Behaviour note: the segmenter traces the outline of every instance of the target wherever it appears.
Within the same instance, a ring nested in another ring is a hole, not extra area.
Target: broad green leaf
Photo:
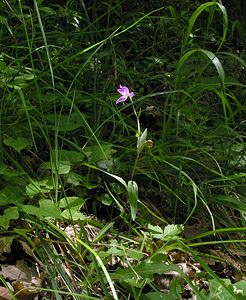
[[[83,199],[79,197],[72,196],[70,197],[62,198],[60,201],[59,206],[60,204],[60,208],[65,208],[61,214],[61,218],[62,216],[63,218],[75,221],[79,220],[83,220],[85,219],[85,215],[80,212],[81,209],[84,205],[86,201],[86,200]]]
[[[58,219],[60,218],[60,211],[57,207],[54,202],[48,199],[43,199],[39,201],[40,209],[44,217],[45,216],[50,217]]]
[[[74,162],[78,162],[82,161],[84,156],[81,152],[77,151],[62,150],[58,150],[58,155],[59,161],[65,161]],[[55,150],[53,150],[52,153],[53,157],[55,157]]]
[[[95,163],[103,160],[107,160],[106,161],[112,158],[112,154],[116,152],[117,151],[113,149],[113,144],[102,144],[101,147],[96,146],[88,147],[88,146],[83,149],[83,153],[88,157],[90,163]]]
[[[125,281],[130,279],[134,279],[136,280],[137,278],[142,279],[147,279],[145,278],[153,279],[153,275],[156,274],[162,275],[162,274],[173,271],[177,272],[183,276],[184,276],[183,272],[181,270],[178,266],[173,264],[169,265],[165,264],[166,263],[154,262],[142,262],[137,266],[133,266],[124,269],[120,268],[117,269],[112,275],[112,279],[115,279],[121,281],[119,282]]]
[[[39,207],[31,205],[23,205],[21,209],[28,214],[33,215],[40,217],[42,216],[40,211]]]
[[[9,226],[10,221],[13,220],[17,220],[19,217],[19,213],[17,207],[10,207],[6,209],[5,208],[3,216],[2,214],[0,218],[0,227],[2,227],[7,230]]]
[[[54,203],[54,202],[48,199],[43,199],[39,201],[39,207],[32,205],[23,205],[22,208],[23,211],[29,214],[34,215],[37,217],[45,217],[57,219],[61,219],[61,215],[60,211]]]
[[[234,286],[237,290],[239,295],[241,294],[242,295],[245,297],[246,297],[246,281],[244,280],[240,280],[242,281],[239,281],[233,284],[233,288]]]
[[[113,203],[113,199],[109,194],[105,194],[103,195],[98,195],[97,194],[96,199],[102,203],[103,204],[107,206],[109,206]]]
[[[88,182],[84,182],[83,181],[82,186],[89,190],[94,189],[99,186],[99,184]]]
[[[80,175],[74,172],[71,172],[71,171],[67,174],[65,174],[64,178],[65,178],[67,183],[73,185],[73,186],[77,186],[80,185],[83,180],[83,177]]]
[[[81,208],[85,203],[87,201],[83,199],[84,198],[73,196],[70,197],[62,198],[59,203],[59,207],[62,208],[69,208],[76,207],[80,205]]]
[[[14,149],[20,153],[21,150],[26,148],[31,145],[31,142],[25,138],[23,137],[11,138],[13,137],[7,137],[9,138],[5,138],[4,141],[5,145],[12,147]]]
[[[179,224],[175,225],[176,224],[173,224],[165,226],[164,231],[164,240],[169,240],[177,238],[179,234],[183,232],[184,228],[184,226]]]
[[[42,167],[42,168],[50,170],[55,174],[56,172],[60,175],[67,174],[69,173],[71,169],[71,165],[69,161],[58,161],[58,162],[57,166],[54,162],[46,162],[41,165]]]
[[[86,218],[86,216],[80,212],[81,206],[82,205],[80,205],[76,207],[72,207],[68,209],[66,209],[61,213],[61,217],[63,217],[63,218],[75,221],[80,220],[85,220]]]
[[[179,238],[179,234],[184,230],[184,226],[182,225],[177,225],[173,224],[165,226],[164,231],[161,227],[157,226],[153,226],[149,224],[148,223],[148,228],[150,231],[150,235],[154,238],[160,239],[165,241],[178,239]]]
[[[26,194],[31,197],[32,197],[39,194],[44,194],[50,192],[54,187],[51,178],[48,178],[41,181],[34,181],[26,186]]]
[[[83,122],[79,117],[77,113],[73,113],[70,115],[64,115],[48,114],[46,117],[47,121],[50,123],[49,127],[53,130],[57,130],[57,128],[59,132],[68,132],[73,131],[83,126]]]
[[[136,182],[134,181],[129,181],[127,186],[128,198],[129,203],[130,207],[131,215],[133,221],[135,220],[137,212],[137,208],[138,194],[138,186]]]
[[[31,73],[30,69],[26,68],[24,69],[25,73],[21,73],[17,68],[7,67],[4,71],[4,75],[2,79],[2,82],[9,87],[17,90],[21,90],[23,88],[27,86],[28,82],[29,81],[34,79],[34,75]]]
[[[117,256],[122,257],[128,257],[134,259],[142,259],[144,257],[144,253],[141,251],[135,249],[125,248],[123,246],[115,247],[114,246],[108,249],[107,253]]]
[[[105,170],[110,171],[112,168],[114,164],[114,160],[112,159],[108,160],[102,160],[98,161],[98,167]]]
[[[230,283],[232,282],[228,279],[221,279],[226,285],[229,290],[231,290],[231,293],[215,279],[211,279],[210,281],[209,279],[209,287],[210,293],[209,295],[210,299],[221,299],[228,300],[245,299],[246,295],[245,290],[246,290],[245,285],[240,284],[236,283],[239,285],[233,284]],[[233,292],[235,296],[234,297],[232,296]],[[238,298],[241,296],[243,298]]]
[[[108,249],[107,253],[113,255],[121,257],[125,255],[122,249],[121,249],[117,247],[112,247]]]
[[[124,250],[126,255],[131,258],[136,259],[142,259],[144,257],[144,253],[143,252],[136,249],[127,248]]]
[[[24,175],[24,176],[26,175],[25,171],[18,171],[11,167],[6,166],[4,163],[0,163],[0,175],[4,175],[6,177],[10,177],[8,178],[15,177],[19,177]]]
[[[154,226],[150,224],[148,224],[148,230],[158,233],[163,233],[163,229],[159,226]]]
[[[21,203],[24,201],[24,197],[23,195],[24,191],[18,186],[16,186],[12,184],[13,185],[9,185],[5,186],[5,188],[0,191],[0,206],[13,204],[17,204],[16,205]]]

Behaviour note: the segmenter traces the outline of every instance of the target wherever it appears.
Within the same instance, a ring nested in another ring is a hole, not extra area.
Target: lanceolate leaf
[[[132,220],[134,221],[136,217],[137,209],[138,191],[138,187],[136,182],[134,181],[129,181],[128,184],[127,188],[128,194],[128,198],[130,206]]]
[[[147,136],[147,128],[146,128],[138,140],[137,146],[137,150],[139,154],[140,154],[145,144]]]

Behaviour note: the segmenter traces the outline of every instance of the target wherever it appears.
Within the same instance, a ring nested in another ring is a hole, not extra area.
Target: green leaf
[[[6,165],[2,162],[0,162],[0,174],[5,176],[6,177],[19,177],[26,174],[24,171],[17,171],[13,169],[13,168]]]
[[[54,187],[51,178],[47,178],[41,181],[34,181],[26,186],[26,194],[31,197],[32,197],[39,194],[44,194],[50,192]]]
[[[10,207],[6,209],[5,208],[4,214],[0,216],[0,227],[2,227],[7,230],[9,226],[9,222],[12,220],[17,220],[19,217],[19,213],[17,207]]]
[[[214,65],[216,69],[220,79],[222,89],[224,92],[225,80],[225,75],[224,70],[220,61],[215,54],[210,51],[203,49],[194,49],[187,52],[183,55],[178,63],[177,73],[178,72],[179,72],[185,61],[192,55],[196,53],[200,53],[209,58],[209,59]]]
[[[113,255],[121,257],[125,255],[124,254],[123,250],[117,247],[110,247],[112,248],[108,249],[107,253]]]
[[[18,205],[18,204],[22,203],[24,199],[23,194],[24,191],[18,186],[12,184],[10,185],[5,186],[5,188],[0,191],[0,206],[14,204]]]
[[[4,75],[2,79],[2,82],[8,86],[8,87],[13,88],[17,90],[19,90],[27,86],[27,81],[33,80],[34,79],[34,75],[31,73],[29,68],[26,68],[24,69],[25,73],[23,72],[22,74],[17,68],[7,67],[4,71]]]
[[[159,233],[163,233],[163,229],[159,226],[154,226],[150,224],[148,224],[148,229],[151,231]]]
[[[16,138],[8,137],[9,138],[5,138],[4,141],[5,145],[11,147],[20,153],[21,150],[26,148],[31,145],[31,142],[25,138],[24,137],[20,137]]]
[[[5,61],[4,63],[1,59],[0,61],[0,71],[4,70],[6,67]],[[0,22],[1,24],[1,20]]]
[[[81,208],[85,203],[87,201],[83,199],[84,198],[73,196],[70,197],[62,198],[59,203],[59,207],[62,208],[69,208],[76,207],[80,205]]]
[[[126,255],[131,258],[136,259],[142,259],[144,257],[144,253],[143,252],[136,249],[126,248],[125,251]]]
[[[154,262],[142,262],[137,266],[136,267],[132,266],[124,269],[118,268],[115,272],[115,273],[111,275],[113,280],[114,279],[119,280],[120,282],[132,279],[138,280],[139,279],[147,279],[145,278],[153,279],[153,275],[156,274],[162,275],[164,273],[173,271],[177,272],[183,276],[184,276],[183,272],[181,270],[178,266],[173,264],[169,265],[165,264],[166,263]]]
[[[128,196],[128,200],[130,205],[131,215],[133,221],[135,220],[137,212],[137,208],[138,194],[138,186],[136,182],[134,181],[129,181],[127,187]]]
[[[231,293],[215,279],[208,280],[209,284],[210,296],[209,294],[210,299],[220,299],[229,300],[240,299],[239,296],[246,296],[246,294],[244,294],[244,290],[233,285],[232,285],[230,280],[228,279],[221,279],[226,285],[229,290],[231,290],[232,294],[233,292],[235,296],[234,298]]]
[[[95,243],[104,238],[107,231],[113,227],[114,223],[115,222],[110,222],[108,223],[99,231],[95,237],[93,242]]]
[[[83,199],[79,197],[73,196],[70,197],[62,198],[59,204],[60,208],[65,208],[63,212],[61,213],[61,217],[63,217],[63,218],[75,221],[79,220],[83,220],[85,219],[85,215],[80,212],[81,209],[84,205],[86,201],[86,200]]]
[[[105,195],[98,195],[97,194],[96,199],[102,203],[103,204],[107,206],[110,206],[113,202],[113,201],[112,197],[108,194],[103,194]]]
[[[81,184],[80,183],[83,181],[83,177],[80,175],[74,172],[72,172],[70,171],[69,173],[64,176],[64,179],[65,177],[67,183],[73,185],[73,186],[77,186]]]
[[[127,189],[127,185],[125,181],[120,177],[111,173],[107,172],[92,165],[86,163],[82,164],[88,167],[102,172],[110,176],[118,181]]]
[[[83,126],[83,121],[79,117],[77,113],[73,113],[70,115],[64,115],[50,114],[46,115],[46,118],[49,123],[50,123],[49,128],[53,130],[57,130],[57,128],[59,132],[68,132],[73,131]]]
[[[179,224],[175,225],[176,224],[173,224],[165,226],[164,230],[164,234],[163,239],[165,240],[169,240],[176,239],[180,233],[182,233],[184,229],[184,226]]]
[[[151,293],[143,294],[140,296],[140,300],[165,300],[167,296],[166,295],[165,293],[161,292],[149,292]],[[176,300],[175,298],[172,300]]]
[[[181,52],[183,53],[184,50],[187,45],[188,41],[189,38],[193,29],[193,27],[199,15],[206,9],[211,6],[217,5],[221,11],[223,16],[223,34],[220,45],[219,44],[218,50],[220,49],[225,40],[228,28],[228,19],[227,12],[225,8],[221,3],[216,2],[212,1],[214,2],[209,1],[211,2],[207,2],[200,5],[192,15],[189,21],[187,29],[183,39]]]
[[[119,247],[112,246],[107,252],[107,253],[112,254],[116,256],[123,257],[128,257],[134,259],[142,259],[144,257],[144,253],[141,251],[135,249],[125,248],[122,246],[117,246]]]
[[[147,128],[146,128],[138,140],[137,144],[137,148],[138,154],[140,154],[145,144],[147,136]]]
[[[41,165],[42,167],[42,168],[50,170],[55,174],[58,173],[60,175],[67,174],[69,173],[71,169],[71,165],[69,161],[58,161],[58,163],[56,164],[53,162],[46,162]]]
[[[169,293],[157,292],[151,292],[146,294],[142,294],[140,297],[140,300],[179,300],[183,297],[181,295],[184,289],[183,288],[182,284],[181,284],[179,279],[174,279],[171,284]]]
[[[65,161],[74,162],[78,162],[82,161],[84,156],[81,152],[77,151],[62,150],[58,150],[58,155],[59,161]],[[54,158],[55,156],[55,150],[52,150],[52,154]]]
[[[150,235],[155,238],[167,241],[179,238],[178,234],[179,235],[184,229],[184,226],[182,225],[177,225],[173,224],[165,226],[164,231],[161,227],[157,226],[153,226],[150,224],[148,224],[148,228],[150,231]]]
[[[54,218],[59,219],[60,217],[60,211],[57,207],[53,201],[47,199],[43,199],[39,201],[40,206],[40,210],[43,216],[51,217]]]
[[[16,235],[12,235],[8,236],[9,235],[5,235],[0,237],[0,257],[2,257],[3,253],[11,253],[12,249],[11,248],[13,240],[16,238]]]
[[[240,280],[242,281],[239,281],[233,284],[233,287],[235,287],[238,293],[238,295],[246,296],[246,281],[244,280]]]
[[[54,15],[58,14],[57,13],[53,8],[45,6],[41,7],[40,8],[40,12],[42,12],[44,16],[48,16],[49,14],[49,16]]]
[[[97,146],[93,146],[89,147],[88,146],[83,149],[83,153],[87,156],[90,163],[95,163],[105,159],[108,160],[112,158],[112,154],[116,152],[116,150],[112,149],[113,145],[111,144],[104,144],[100,146],[102,147]]]
[[[75,221],[80,220],[85,220],[86,216],[80,212],[81,206],[82,205],[80,205],[76,207],[72,207],[68,209],[65,209],[61,214],[61,215],[63,218]]]
[[[45,217],[57,219],[61,219],[61,215],[60,211],[54,203],[54,202],[48,199],[43,199],[39,201],[40,208],[32,205],[26,205],[22,206],[22,210],[27,213],[39,217]]]

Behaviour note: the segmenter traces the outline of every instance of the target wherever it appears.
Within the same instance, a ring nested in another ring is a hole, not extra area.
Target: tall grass
[[[51,293],[55,299],[161,299],[161,291],[154,279],[155,272],[161,275],[172,270],[181,274],[169,291],[182,290],[183,282],[190,285],[199,299],[207,299],[207,294],[203,292],[176,266],[169,261],[168,252],[177,250],[191,253],[211,278],[216,280],[236,300],[234,293],[205,263],[201,255],[192,248],[217,244],[216,238],[226,231],[220,243],[244,243],[246,202],[245,195],[245,106],[243,102],[245,87],[245,52],[233,48],[234,37],[242,35],[243,20],[231,20],[225,7],[218,1],[207,2],[200,5],[187,0],[179,6],[172,3],[144,3],[136,4],[125,1],[100,2],[69,1],[62,4],[36,1],[32,4],[3,1],[1,5],[0,93],[1,97],[0,131],[1,137],[0,151],[1,155],[0,170],[1,178],[0,203],[2,235],[14,233],[29,244],[38,259],[39,268],[48,274],[40,293]],[[127,85],[136,95],[133,100],[116,107],[118,84]],[[198,224],[199,233],[188,238],[187,229]],[[154,273],[157,261],[160,265]]]

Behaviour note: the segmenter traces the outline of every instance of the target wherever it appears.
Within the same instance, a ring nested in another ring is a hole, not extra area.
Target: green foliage
[[[14,149],[19,152],[23,149],[24,149],[32,144],[27,140],[28,139],[22,137],[18,137],[15,139],[11,137],[9,137],[4,139],[4,144],[8,146],[13,148]]]
[[[184,228],[183,225],[175,225],[173,224],[165,226],[164,231],[161,227],[157,226],[153,226],[150,224],[148,224],[148,229],[150,230],[151,234],[152,237],[155,238],[166,241],[174,240],[178,239],[178,235],[183,232]]]
[[[217,244],[245,243],[246,206],[245,169],[246,162],[245,145],[245,57],[244,44],[246,23],[238,1],[183,1],[44,1],[36,1],[32,3],[4,1],[0,6],[0,30],[1,42],[0,65],[0,135],[0,235],[13,231],[21,237],[22,246],[35,262],[46,266],[45,273],[49,273],[48,285],[56,299],[138,299],[181,299],[190,286],[198,299],[232,299],[246,297],[244,281],[234,282],[222,279],[205,262],[202,255]],[[205,274],[196,274],[193,279],[172,258],[174,252],[191,253]],[[119,84],[128,86],[136,95],[118,106],[116,89]],[[156,276],[169,276],[173,276],[167,287],[158,286]],[[208,289],[199,286],[200,279],[208,282]],[[23,245],[24,240],[28,243],[29,247]]]
[[[131,211],[131,215],[133,222],[136,218],[137,210],[138,192],[138,187],[136,182],[134,181],[129,181],[127,186],[128,198],[130,206]]]
[[[17,207],[9,207],[4,210],[4,212],[1,217],[0,222],[0,226],[4,228],[4,229],[8,229],[9,225],[9,222],[12,220],[17,220],[19,217],[19,213]]]
[[[232,285],[229,279],[225,279],[223,280],[228,287],[235,294],[236,298],[232,297],[224,287],[220,285],[218,285],[218,282],[214,279],[210,279],[209,282],[210,291],[207,299],[223,299],[227,300],[236,299],[244,299],[244,298],[246,295],[246,286],[245,281],[240,281]]]

